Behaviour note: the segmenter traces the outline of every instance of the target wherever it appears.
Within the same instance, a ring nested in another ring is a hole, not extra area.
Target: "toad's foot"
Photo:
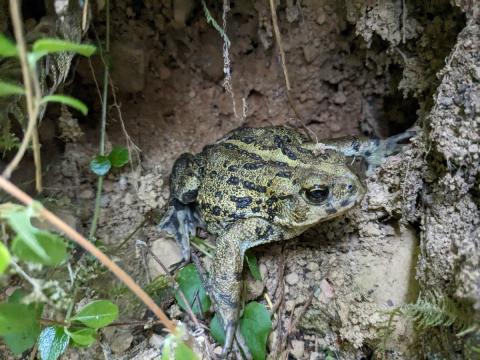
[[[196,228],[201,226],[201,221],[198,215],[192,205],[184,204],[174,198],[170,204],[161,222],[158,227],[161,231],[164,231],[174,237],[182,252],[183,262],[189,263],[190,259],[190,236],[194,236],[196,233]]]

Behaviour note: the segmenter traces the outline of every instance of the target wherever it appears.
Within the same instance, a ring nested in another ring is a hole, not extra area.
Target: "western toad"
[[[365,188],[357,176],[347,166],[347,156],[359,156],[365,158],[369,173],[382,162],[384,158],[400,149],[399,141],[410,138],[412,133],[405,133],[383,140],[375,140],[364,138],[345,138],[317,143],[309,142],[303,135],[292,129],[281,127],[245,128],[234,130],[216,143],[205,147],[199,154],[182,154],[174,164],[170,180],[170,200],[169,207],[160,227],[175,237],[181,247],[184,259],[188,261],[190,257],[189,237],[195,234],[197,227],[204,227],[209,232],[217,236],[213,268],[209,287],[221,316],[226,333],[225,351],[228,351],[232,343],[239,315],[240,296],[244,253],[247,249],[261,244],[293,238],[318,223],[343,214],[361,201],[365,193]]]

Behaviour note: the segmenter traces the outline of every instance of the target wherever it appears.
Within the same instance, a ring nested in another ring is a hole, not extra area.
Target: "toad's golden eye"
[[[308,189],[305,189],[305,195],[308,201],[309,201],[315,204],[320,204],[326,201],[328,197],[329,193],[329,189],[328,187],[324,185],[319,185],[317,184],[312,187]]]

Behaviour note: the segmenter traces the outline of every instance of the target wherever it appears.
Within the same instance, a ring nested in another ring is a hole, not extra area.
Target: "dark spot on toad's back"
[[[252,198],[249,196],[240,197],[234,196],[232,195],[230,198],[231,201],[235,202],[237,208],[240,209],[248,207],[252,202]]]

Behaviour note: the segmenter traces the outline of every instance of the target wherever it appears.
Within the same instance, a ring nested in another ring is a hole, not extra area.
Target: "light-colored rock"
[[[291,273],[286,276],[285,279],[287,283],[287,284],[292,285],[297,285],[299,281],[299,277],[297,273],[293,272],[295,273]]]
[[[159,259],[163,265],[167,268],[172,265],[181,261],[182,257],[181,252],[175,241],[171,239],[160,238],[152,243],[151,250]],[[149,257],[148,265],[153,278],[161,274],[165,274],[161,266],[153,257]]]
[[[110,344],[112,352],[119,354],[124,352],[130,347],[133,340],[133,336],[130,331],[129,329],[117,329],[114,334],[113,336]]]
[[[149,345],[156,348],[161,348],[163,344],[165,338],[155,333],[151,335],[151,336],[149,339]]]
[[[90,189],[85,189],[79,193],[79,198],[85,200],[93,199],[95,195],[94,191]]]
[[[304,354],[305,349],[305,345],[304,341],[296,340],[292,340],[291,345],[292,343],[292,347],[291,354],[297,359],[302,359]]]

